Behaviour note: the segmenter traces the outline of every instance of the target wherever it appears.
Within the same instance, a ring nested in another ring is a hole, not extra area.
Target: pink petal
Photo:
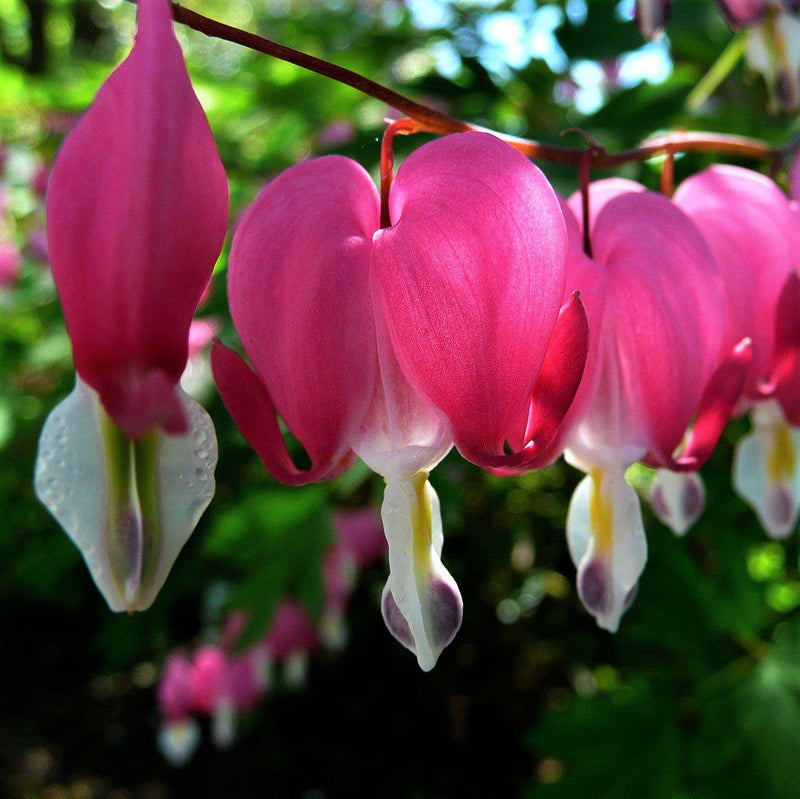
[[[557,438],[561,441],[560,428],[577,394],[584,370],[589,344],[589,330],[586,312],[576,291],[561,310],[557,324],[550,342],[545,360],[533,389],[524,439],[520,451],[512,456],[496,456],[490,459],[476,455],[471,460],[500,474],[511,474],[530,470],[553,462],[561,453],[554,444]]]
[[[772,378],[776,325],[786,325],[776,319],[780,296],[789,275],[800,266],[800,227],[785,196],[772,180],[753,171],[728,165],[716,165],[684,181],[675,193],[674,201],[692,220],[706,239],[723,277],[726,299],[726,313],[723,351],[728,352],[744,337],[752,338],[753,362],[746,389],[747,397],[761,397],[760,384]],[[787,336],[784,326],[780,337]]]
[[[722,290],[716,266],[699,232],[682,212],[662,195],[646,192],[624,194],[608,202],[598,215],[593,233],[594,259],[606,265],[609,272],[603,335],[609,344],[605,355],[618,363],[620,396],[602,401],[610,412],[616,406],[621,414],[614,424],[622,425],[616,434],[619,445],[640,445],[668,455],[677,446],[696,411],[706,385],[718,361],[722,331]]]
[[[765,15],[768,5],[767,0],[717,0],[719,6],[731,27],[736,28],[751,24]]]
[[[398,172],[389,201],[393,226],[376,234],[372,266],[380,303],[400,365],[415,388],[447,416],[459,449],[476,457],[501,455],[508,432],[525,412],[555,325],[563,294],[566,233],[557,198],[539,170],[512,148],[486,133],[467,133],[448,136],[425,145],[408,157]]]
[[[613,177],[592,182],[589,187],[589,212],[590,232],[593,231],[595,222],[599,214],[608,202],[621,194],[645,192],[646,188],[638,182],[629,179]],[[576,191],[568,198],[567,205],[572,211],[578,223],[578,233],[581,238],[583,234],[583,203],[580,191]]]
[[[354,463],[355,456],[341,441],[331,440],[329,448],[323,448],[324,443],[319,435],[320,447],[308,450],[312,460],[312,467],[307,471],[300,470],[292,462],[275,415],[275,408],[265,387],[258,377],[237,354],[216,340],[212,346],[211,360],[214,379],[220,394],[231,416],[242,434],[261,459],[267,469],[274,478],[286,484],[295,485],[328,479],[344,471]]]
[[[725,426],[733,415],[741,397],[752,358],[752,347],[749,339],[744,339],[734,349],[714,373],[703,395],[694,425],[682,454],[674,459],[671,449],[653,450],[647,461],[652,464],[678,470],[695,470],[701,468],[710,456]]]
[[[788,277],[778,299],[775,314],[775,332],[770,375],[766,382],[758,387],[759,393],[766,398],[773,395],[779,386],[790,379],[797,368],[800,357],[800,280],[794,271]]]
[[[357,163],[334,155],[295,165],[265,187],[245,216],[234,238],[229,270],[229,296],[232,317],[256,375],[218,344],[211,354],[216,381],[234,419],[277,479],[290,483],[329,477],[350,455],[350,447],[368,407],[376,378],[377,358],[368,273],[372,234],[378,228],[379,203],[376,190],[367,173]],[[290,465],[275,419],[276,411],[307,451],[314,466],[305,477]]]
[[[319,646],[319,638],[304,607],[293,600],[284,600],[279,606],[275,613],[272,623],[265,639],[265,645],[270,655],[276,660],[281,661],[288,658],[295,653],[312,651]]]
[[[589,331],[589,345],[580,385],[566,415],[559,425],[556,438],[552,440],[547,450],[547,461],[553,461],[557,459],[571,433],[582,417],[587,405],[595,394],[603,364],[601,355],[600,336],[603,325],[603,313],[608,274],[604,266],[584,255],[580,229],[571,207],[562,201],[562,208],[569,236],[569,246],[566,269],[567,273],[565,300],[569,299],[577,291],[586,313]],[[512,438],[510,442],[513,449],[519,449],[530,439],[529,435],[520,440]],[[618,181],[622,184],[628,181]]]
[[[790,173],[790,194],[794,201],[800,201],[800,152],[797,152],[794,157]],[[795,215],[798,216],[797,210],[795,207]]]
[[[179,46],[172,29],[170,6],[166,0],[142,0],[139,5],[139,31],[131,54],[101,87],[89,111],[66,139],[52,171],[47,199],[48,245],[53,271],[73,347],[77,372],[98,392],[109,413],[133,439],[181,412],[176,400],[162,414],[160,404],[170,403],[160,384],[177,385],[186,363],[188,334],[192,316],[221,248],[227,224],[228,194],[226,178],[205,116],[190,83]]]

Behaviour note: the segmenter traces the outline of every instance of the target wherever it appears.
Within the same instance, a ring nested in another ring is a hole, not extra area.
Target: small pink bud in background
[[[9,241],[0,241],[0,288],[10,289],[16,284],[20,274],[22,266],[22,257],[16,245]]]

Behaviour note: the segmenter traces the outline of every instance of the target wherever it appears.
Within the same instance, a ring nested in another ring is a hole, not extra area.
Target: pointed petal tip
[[[655,514],[663,524],[669,527],[676,536],[683,537],[702,514],[705,503],[705,490],[702,480],[697,472],[676,472],[663,469],[657,471],[650,488],[650,503]]]
[[[291,459],[276,417],[276,409],[266,387],[260,378],[239,354],[215,339],[211,349],[211,361],[213,377],[222,400],[236,425],[248,443],[259,456],[268,472],[277,480],[288,485],[301,485],[305,483],[330,479],[343,473],[354,463],[355,457],[351,450],[345,449],[342,441],[329,440],[327,450],[316,462],[312,455],[312,469],[304,471],[298,468]]]
[[[392,593],[390,581],[385,585],[381,602],[382,615],[387,628],[396,640],[417,656],[418,664],[422,671],[429,672],[434,668],[442,652],[454,639],[461,625],[463,617],[463,601],[457,586],[453,581],[435,578],[431,581],[429,618],[426,627],[426,640],[417,645],[408,623],[397,604]]]
[[[723,430],[733,415],[744,391],[753,356],[752,340],[746,336],[731,351],[713,373],[704,391],[693,427],[682,456],[675,457],[670,453],[650,453],[648,459],[655,465],[678,471],[692,471],[701,468],[709,458]]]
[[[181,550],[213,496],[217,448],[213,424],[201,406],[186,396],[181,397],[191,430],[185,436],[169,436],[159,433],[142,447],[126,438],[119,428],[111,439],[107,429],[115,426],[104,414],[98,395],[78,377],[75,390],[49,414],[41,434],[35,472],[36,495],[81,551],[91,576],[112,611],[132,613],[150,608]],[[133,471],[117,474],[109,465],[109,459]]]

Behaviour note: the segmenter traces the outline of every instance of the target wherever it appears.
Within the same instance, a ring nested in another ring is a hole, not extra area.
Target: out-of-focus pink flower
[[[43,265],[47,265],[49,262],[46,233],[44,229],[40,227],[35,229],[29,234],[26,249],[28,256],[36,260]]]
[[[129,55],[100,88],[90,109],[66,138],[52,170],[47,196],[48,252],[73,349],[77,378],[76,390],[50,414],[41,435],[36,471],[36,493],[81,550],[96,583],[112,610],[143,610],[152,603],[178,554],[213,495],[217,445],[210,417],[178,385],[187,362],[190,323],[224,241],[228,207],[227,182],[206,117],[192,88],[172,26],[171,7],[167,0],[139,0],[137,38]]]
[[[190,715],[193,709],[192,697],[190,688],[191,662],[184,652],[178,651],[170,654],[165,663],[157,691],[157,698],[159,710],[163,718],[172,721],[180,721]]]
[[[211,371],[209,351],[211,342],[219,330],[219,324],[216,319],[208,318],[194,320],[189,331],[188,361],[181,379],[181,388],[189,395],[199,401],[206,400],[213,386],[213,376]]]
[[[192,707],[190,687],[191,662],[183,652],[174,652],[169,655],[164,666],[157,690],[157,700],[162,722],[158,735],[158,746],[167,761],[172,765],[178,767],[186,764],[195,752],[199,742],[200,731],[196,721],[191,717]]]
[[[421,668],[430,670],[461,624],[462,604],[459,590],[440,560],[443,539],[438,500],[426,478],[453,444],[470,460],[483,466],[532,465],[541,457],[575,393],[585,355],[585,318],[576,299],[560,317],[564,275],[565,233],[556,197],[539,170],[517,152],[489,134],[455,134],[422,146],[401,165],[388,200],[392,226],[380,229],[380,200],[371,179],[357,163],[333,156],[298,164],[269,184],[248,212],[235,236],[229,272],[230,310],[255,372],[222,344],[212,348],[212,363],[218,388],[237,425],[276,478],[290,485],[331,478],[349,468],[357,455],[386,480],[382,517],[389,546],[390,576],[384,593],[383,616],[392,634],[416,654]],[[511,430],[526,429],[539,374],[545,374],[549,401],[546,412],[532,414],[531,433],[512,456],[504,453]],[[300,472],[290,460],[275,417],[277,412],[307,450],[313,467]],[[565,342],[579,342],[566,356]]]
[[[338,147],[348,143],[354,139],[355,135],[355,130],[353,124],[347,120],[340,120],[331,123],[324,127],[319,133],[317,137],[317,142],[318,146],[325,149]]]
[[[34,171],[30,181],[30,186],[33,192],[40,198],[44,198],[46,194],[50,175],[50,169],[44,164],[39,164]]]
[[[22,257],[17,247],[11,241],[0,241],[0,288],[7,289],[11,288],[16,284],[20,274],[22,266]]]
[[[292,687],[298,687],[304,683],[310,654],[319,649],[321,642],[320,637],[305,608],[293,599],[286,599],[278,606],[263,643],[270,660],[282,665],[285,681]]]
[[[335,548],[347,554],[353,561],[359,570],[365,569],[379,562],[387,554],[387,546],[378,515],[372,508],[354,511],[335,511],[332,518],[336,540]]]
[[[581,387],[555,444],[553,456],[565,445],[567,460],[588,473],[573,495],[566,522],[570,552],[578,570],[578,588],[582,601],[601,627],[614,631],[633,598],[646,558],[646,543],[638,497],[625,480],[625,470],[638,460],[675,470],[694,470],[705,462],[740,396],[750,358],[747,342],[730,353],[722,350],[724,298],[720,275],[702,236],[686,215],[664,197],[620,181],[590,186],[590,233],[593,258],[582,255],[580,230],[576,219],[568,220],[572,250],[568,263],[567,289],[581,289],[589,319],[590,351]],[[689,440],[680,448],[691,420],[696,419]],[[575,196],[569,203],[580,214],[580,196]]]
[[[310,652],[316,650],[319,646],[319,638],[306,610],[302,605],[292,599],[282,601],[276,611],[264,641],[265,647],[272,658],[276,661],[285,661],[294,654],[301,652]]]

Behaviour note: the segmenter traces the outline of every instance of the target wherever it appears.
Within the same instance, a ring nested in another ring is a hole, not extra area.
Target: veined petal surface
[[[355,162],[335,155],[298,164],[280,175],[262,191],[245,216],[235,236],[229,267],[229,294],[231,313],[246,352],[271,404],[310,455],[315,479],[320,479],[346,457],[371,400],[376,379],[377,357],[369,284],[369,264],[372,236],[379,224],[379,203],[376,189],[367,173]],[[236,387],[217,382],[229,408],[240,401]],[[280,449],[283,444],[274,436],[270,445]],[[274,417],[268,424],[277,428]]]
[[[408,157],[399,170],[390,197],[392,227],[376,233],[372,267],[373,280],[379,285],[382,310],[401,369],[415,388],[447,416],[460,451],[502,456],[507,433],[524,415],[562,303],[567,235],[557,198],[541,172],[514,149],[486,133],[453,134],[425,145]]]
[[[648,192],[622,194],[609,201],[598,215],[593,232],[594,259],[605,265],[609,273],[600,346],[608,368],[617,368],[616,387],[610,384],[605,401],[609,413],[593,406],[595,414],[610,415],[609,422],[620,445],[641,446],[669,456],[681,441],[720,358],[723,318],[723,297],[721,281],[716,265],[699,231],[684,213],[662,195]]]
[[[776,339],[777,312],[781,294],[791,273],[800,267],[800,227],[787,199],[775,183],[761,174],[735,166],[716,165],[685,180],[675,193],[674,201],[692,220],[702,233],[722,274],[726,299],[724,351],[731,350],[744,336],[752,339],[753,359],[745,390],[748,396],[759,397],[759,383],[771,377]]]
[[[176,433],[184,429],[180,402],[173,391],[186,365],[189,326],[201,295],[208,282],[226,232],[228,209],[228,184],[206,117],[192,88],[172,26],[168,0],[140,0],[139,29],[132,52],[101,87],[90,109],[64,142],[51,174],[47,198],[47,236],[51,263],[74,352],[76,371],[98,392],[107,411],[131,438],[141,437],[157,425]]]
[[[200,405],[181,392],[181,401],[188,424],[186,435],[172,436],[157,430],[141,440],[131,442],[106,414],[97,394],[78,377],[75,390],[51,412],[41,433],[34,485],[38,496],[82,552],[93,579],[113,611],[145,610],[151,605],[179,553],[214,494],[214,471],[217,459],[217,444],[212,422]]]

